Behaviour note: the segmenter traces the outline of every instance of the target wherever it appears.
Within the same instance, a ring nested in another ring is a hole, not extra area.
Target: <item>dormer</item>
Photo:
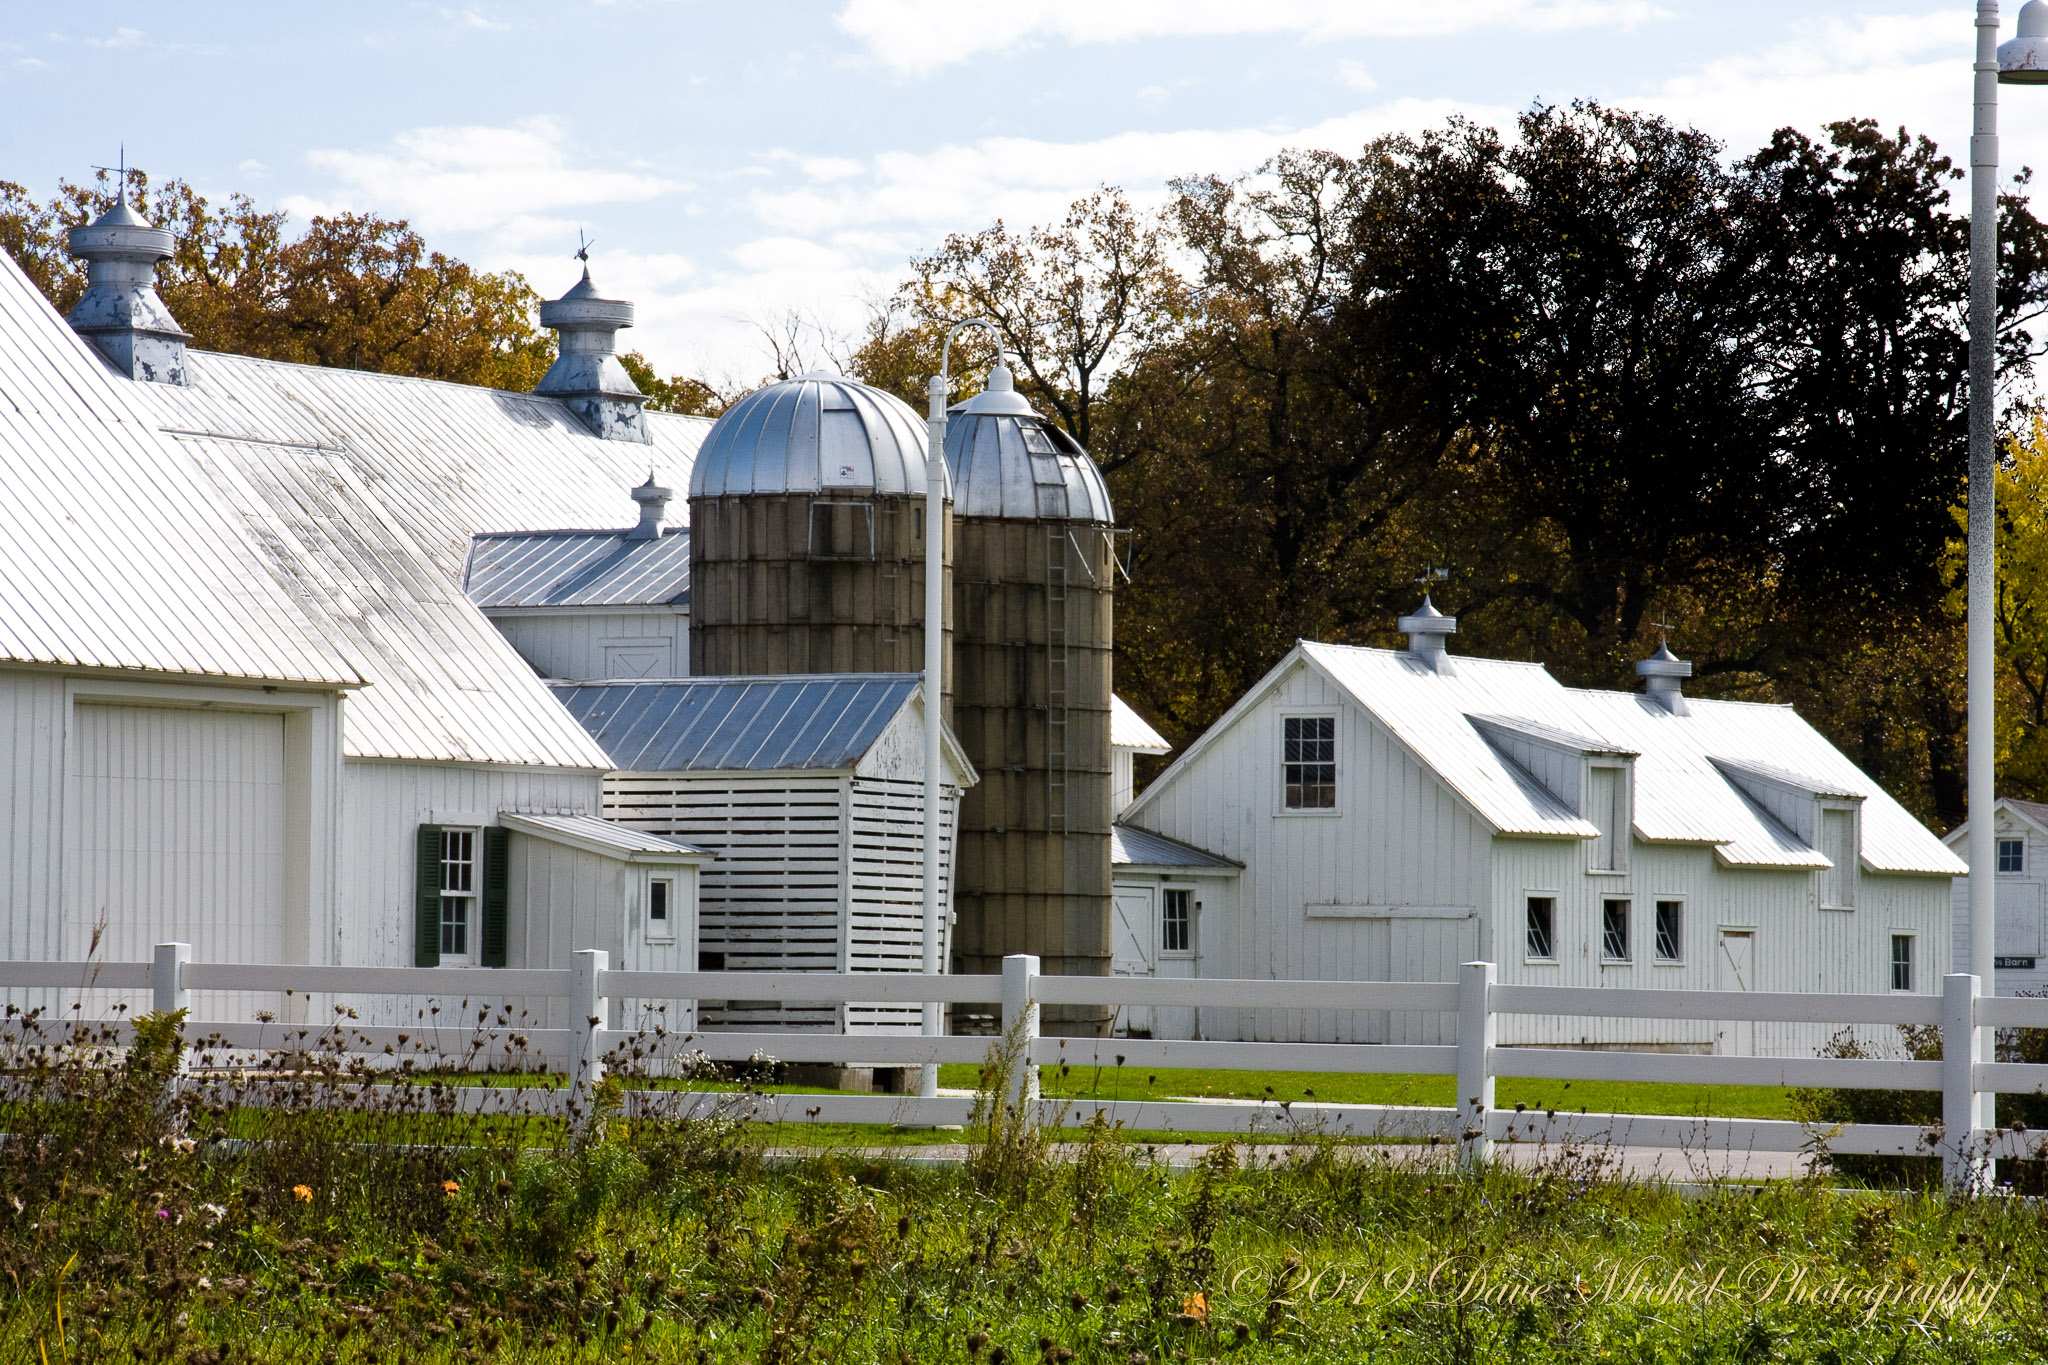
[[[1514,717],[1469,715],[1465,717],[1492,748],[1595,829],[1587,848],[1587,871],[1606,874],[1627,872],[1632,838],[1635,751],[1539,722]]]
[[[1854,910],[1856,903],[1860,857],[1863,794],[1844,790],[1841,785],[1768,765],[1742,760],[1711,758],[1720,774],[1805,846],[1818,852],[1830,865],[1820,873],[1819,905],[1824,910]]]

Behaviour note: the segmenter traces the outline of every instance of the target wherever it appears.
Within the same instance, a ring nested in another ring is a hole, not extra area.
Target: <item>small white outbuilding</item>
[[[2048,954],[2044,954],[2044,903],[2048,903],[2048,804],[2002,797],[1995,803],[1995,888],[1994,973],[1996,994],[2041,993],[2048,990]],[[1969,960],[1968,883],[1966,876],[1957,878],[1953,887],[1953,961],[1965,965]],[[1943,842],[1967,864],[1969,823],[1965,821],[1943,837]]]
[[[1679,684],[1690,668],[1665,651],[1639,665],[1646,693],[1567,689],[1536,664],[1450,656],[1442,645],[1456,623],[1427,605],[1402,623],[1412,642],[1403,652],[1302,642],[1137,797],[1122,821],[1244,864],[1227,923],[1200,923],[1202,975],[1279,979],[1452,980],[1463,960],[1494,960],[1502,982],[1646,988],[1935,993],[1950,960],[1950,880],[1962,865],[1933,835],[1789,707],[1685,698]],[[1697,1051],[1807,1051],[1823,1039],[1807,1026],[1673,1021],[1590,1021],[1504,1015],[1501,1041]],[[1201,1009],[1202,1037],[1409,1042],[1449,1041],[1456,1019],[1414,1013]]]
[[[610,756],[615,770],[605,782],[605,815],[612,821],[716,854],[700,873],[697,960],[700,971],[922,971],[923,757],[923,681],[915,674],[851,674],[597,682],[556,686],[556,694]],[[704,1028],[840,1027],[853,1032],[915,1030],[922,1025],[918,1006],[777,1004],[735,1000],[699,1002]],[[960,793],[977,777],[949,730],[943,737],[941,906],[951,906]]]

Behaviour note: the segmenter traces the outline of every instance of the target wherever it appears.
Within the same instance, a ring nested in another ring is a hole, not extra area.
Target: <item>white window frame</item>
[[[1920,957],[1917,948],[1918,933],[1910,930],[1892,929],[1887,936],[1887,987],[1891,994],[1917,994]],[[1901,988],[1896,985],[1897,959],[1897,945],[1901,939],[1908,944],[1906,964],[1909,980],[1907,987]]]
[[[676,938],[677,903],[676,890],[678,879],[671,875],[655,875],[648,878],[647,887],[644,926],[645,942],[664,944],[673,943]],[[658,887],[663,889],[664,917],[658,921],[654,913]]]
[[[441,831],[441,876],[439,940],[441,945],[440,965],[444,967],[474,966],[480,958],[482,869],[483,855],[481,826],[444,826]],[[469,885],[466,890],[450,891],[449,868],[466,864],[461,860],[451,860],[449,853],[450,839],[465,836],[469,839],[467,865]],[[450,925],[448,913],[450,900],[465,901],[462,922],[462,947],[458,950],[448,948]]]
[[[1522,948],[1522,959],[1525,965],[1556,965],[1562,961],[1559,949],[1559,908],[1562,897],[1558,891],[1543,889],[1524,890],[1520,907],[1522,913],[1518,918],[1518,931]],[[1530,954],[1528,929],[1529,903],[1535,900],[1547,900],[1550,904],[1550,956],[1539,957]]]
[[[1196,940],[1199,905],[1194,887],[1186,885],[1161,885],[1158,895],[1156,953],[1160,959],[1188,960],[1196,956]],[[1168,896],[1180,893],[1186,897],[1187,916],[1186,923],[1186,948],[1167,949],[1167,920],[1166,911]]]
[[[2025,838],[1998,838],[1996,841],[1995,866],[1998,873],[2004,875],[2023,874],[2026,869]],[[2005,853],[2008,848],[2017,850],[2016,866],[2007,868]]]
[[[1600,960],[1603,965],[1624,966],[1633,964],[1635,940],[1633,918],[1635,905],[1633,897],[1621,896],[1605,896],[1600,898]],[[1607,910],[1610,904],[1619,904],[1622,908],[1622,933],[1624,954],[1620,956],[1610,956],[1607,949]]]
[[[1340,816],[1343,812],[1342,796],[1344,721],[1342,709],[1333,707],[1289,708],[1278,711],[1272,755],[1275,790],[1274,802],[1276,814],[1291,818],[1327,818]],[[1333,804],[1326,807],[1290,807],[1287,803],[1286,721],[1301,719],[1327,719],[1332,722],[1331,755]]]
[[[1657,895],[1652,898],[1651,957],[1652,965],[1666,967],[1682,967],[1686,965],[1686,937],[1687,905],[1685,897],[1677,895]],[[1667,904],[1675,906],[1677,914],[1677,956],[1667,957],[1661,955],[1657,921],[1662,906]]]

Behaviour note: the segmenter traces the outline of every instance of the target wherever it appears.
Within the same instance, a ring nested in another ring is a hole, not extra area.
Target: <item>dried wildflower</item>
[[[967,1336],[966,1343],[970,1356],[978,1356],[988,1343],[988,1333],[981,1331],[977,1331]]]
[[[311,1188],[303,1183],[293,1187],[292,1192],[294,1198],[300,1202],[310,1204],[313,1200],[313,1192]]]

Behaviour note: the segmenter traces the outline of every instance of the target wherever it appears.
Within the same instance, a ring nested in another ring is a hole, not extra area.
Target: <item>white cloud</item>
[[[238,163],[238,169],[246,174],[259,178],[268,175],[270,167],[259,159],[247,158]]]
[[[545,211],[651,200],[688,187],[654,174],[581,164],[562,121],[541,115],[506,126],[429,127],[400,134],[384,150],[323,149],[308,153],[309,163],[333,177],[339,187],[325,196],[302,196],[286,205],[296,213],[319,212],[341,205],[408,217],[425,231],[495,231]]]
[[[865,44],[875,59],[901,73],[920,74],[981,55],[1050,39],[1075,44],[1126,42],[1144,38],[1292,34],[1316,41],[1341,38],[1446,35],[1486,28],[1553,30],[1633,26],[1664,12],[1649,0],[1404,0],[1117,0],[1011,0],[992,21],[962,23],[956,0],[848,0],[836,18],[840,28]]]
[[[493,19],[473,8],[458,10],[442,9],[443,18],[448,18],[473,29],[488,31],[511,31],[511,24]]]
[[[146,40],[143,31],[129,27],[119,27],[112,36],[105,38],[91,38],[87,40],[88,45],[105,48],[132,48],[142,46]]]
[[[1360,63],[1352,59],[1345,59],[1339,62],[1339,79],[1346,86],[1352,89],[1362,91],[1370,91],[1377,88],[1378,83],[1368,70]]]

